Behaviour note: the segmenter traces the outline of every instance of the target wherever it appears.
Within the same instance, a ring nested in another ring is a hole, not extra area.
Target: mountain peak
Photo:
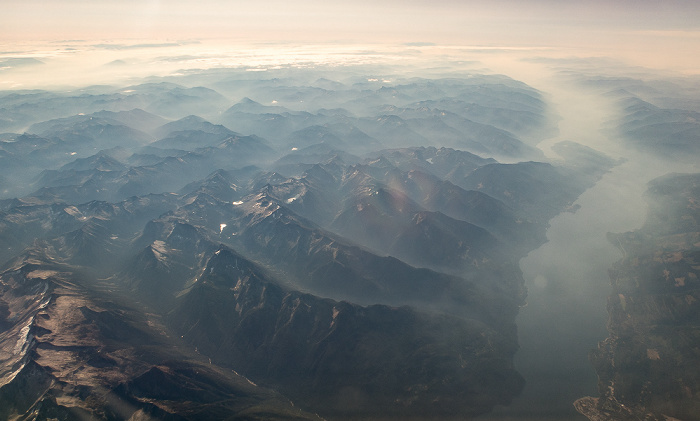
[[[255,101],[248,97],[244,97],[237,103],[240,104],[246,104],[251,105],[249,104],[257,105],[261,105],[259,102]]]

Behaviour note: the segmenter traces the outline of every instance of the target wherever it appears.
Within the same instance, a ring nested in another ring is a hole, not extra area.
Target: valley
[[[70,419],[445,419],[574,418],[574,400],[596,393],[594,367],[601,383],[599,408],[619,398],[603,390],[605,353],[598,351],[591,367],[586,354],[605,338],[606,299],[612,294],[607,269],[622,257],[608,233],[640,228],[646,205],[641,198],[647,182],[670,171],[695,171],[692,112],[667,109],[628,86],[595,85],[590,75],[569,76],[570,90],[585,90],[602,104],[588,115],[563,108],[555,110],[548,93],[501,74],[448,71],[436,78],[403,76],[386,66],[367,69],[278,69],[262,76],[238,69],[201,70],[122,86],[93,86],[81,91],[8,91],[0,93],[3,104],[0,141],[2,193],[0,211],[0,419]],[[651,146],[635,132],[639,115],[661,122],[667,145]],[[617,120],[598,121],[600,108],[621,110]],[[591,418],[594,404],[578,403],[577,409]],[[581,126],[587,126],[587,136],[574,136]]]

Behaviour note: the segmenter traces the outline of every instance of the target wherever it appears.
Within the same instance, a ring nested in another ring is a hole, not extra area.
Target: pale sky
[[[564,47],[579,50],[583,53],[638,58],[639,63],[661,66],[676,64],[688,71],[700,63],[700,0],[495,0],[489,1],[459,0],[300,0],[296,1],[266,0],[247,1],[235,0],[63,0],[0,0],[0,41],[5,45],[30,41],[86,40],[99,42],[120,39],[186,40],[215,38],[240,41],[393,43],[426,42],[441,44],[523,47]]]
[[[152,38],[243,37],[278,40],[289,38],[296,40],[315,40],[319,37],[365,41],[374,39],[380,41],[413,38],[436,42],[458,39],[462,42],[490,38],[515,42],[543,41],[556,36],[588,31],[591,36],[596,31],[697,31],[700,27],[700,2],[692,0],[577,0],[494,0],[490,1],[424,0],[300,0],[296,1],[264,0],[251,1],[201,0],[196,2],[181,0],[1,0],[0,30],[4,39],[119,38]]]

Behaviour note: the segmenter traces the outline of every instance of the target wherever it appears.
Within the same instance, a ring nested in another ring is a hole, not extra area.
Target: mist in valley
[[[571,67],[571,63],[558,63],[554,60],[541,60],[538,65],[526,64],[522,70],[526,80],[547,94],[558,120],[558,135],[537,144],[554,161],[559,158],[550,148],[558,142],[569,140],[588,146],[617,160],[617,164],[590,189],[577,198],[574,212],[564,212],[549,221],[546,243],[520,261],[528,290],[528,302],[517,317],[521,350],[515,361],[529,381],[523,394],[509,407],[493,413],[493,419],[522,417],[564,419],[576,418],[570,403],[579,396],[597,394],[597,377],[592,369],[587,355],[606,335],[607,299],[611,292],[609,270],[612,264],[623,257],[623,252],[606,234],[636,230],[644,224],[648,210],[646,192],[649,181],[669,173],[692,173],[698,170],[692,158],[679,157],[675,160],[633,148],[614,125],[623,115],[623,110],[610,85],[601,82],[598,87],[589,79],[628,78],[619,68],[606,69],[605,62],[591,74],[590,62],[579,60],[583,67]],[[622,87],[631,82],[627,80],[611,83]],[[691,90],[697,85],[689,79],[687,88]],[[647,74],[647,78],[656,79],[655,75]]]
[[[697,224],[700,82],[689,59],[658,69],[654,42],[646,52],[622,36],[613,44],[552,45],[534,31],[526,42],[456,44],[443,32],[435,42],[279,42],[270,40],[74,39],[7,44],[0,62],[0,419],[43,419],[88,416],[100,419],[218,419],[222,414],[260,419],[343,419],[626,420],[644,416],[690,419],[698,406],[694,343],[697,293]],[[438,30],[425,22],[414,29],[417,37]],[[415,4],[399,14],[408,22],[420,10]],[[624,45],[630,47],[619,60],[604,57]],[[386,34],[399,32],[387,23]]]

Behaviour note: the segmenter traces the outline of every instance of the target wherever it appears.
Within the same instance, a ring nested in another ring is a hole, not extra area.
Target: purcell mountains
[[[345,81],[299,78],[248,80],[235,71],[201,75],[208,87],[149,82],[124,88],[95,87],[85,94],[46,92],[3,92],[2,125],[7,130],[25,132],[0,134],[0,339],[0,419],[16,420],[383,419],[466,419],[488,412],[496,405],[507,405],[525,383],[512,364],[518,347],[515,317],[526,296],[518,260],[544,242],[548,219],[570,207],[576,198],[617,162],[571,141],[558,146],[562,161],[546,162],[538,149],[524,141],[552,131],[540,92],[505,77],[474,75],[468,78],[404,79],[387,86],[374,86],[366,76],[356,75]]]

